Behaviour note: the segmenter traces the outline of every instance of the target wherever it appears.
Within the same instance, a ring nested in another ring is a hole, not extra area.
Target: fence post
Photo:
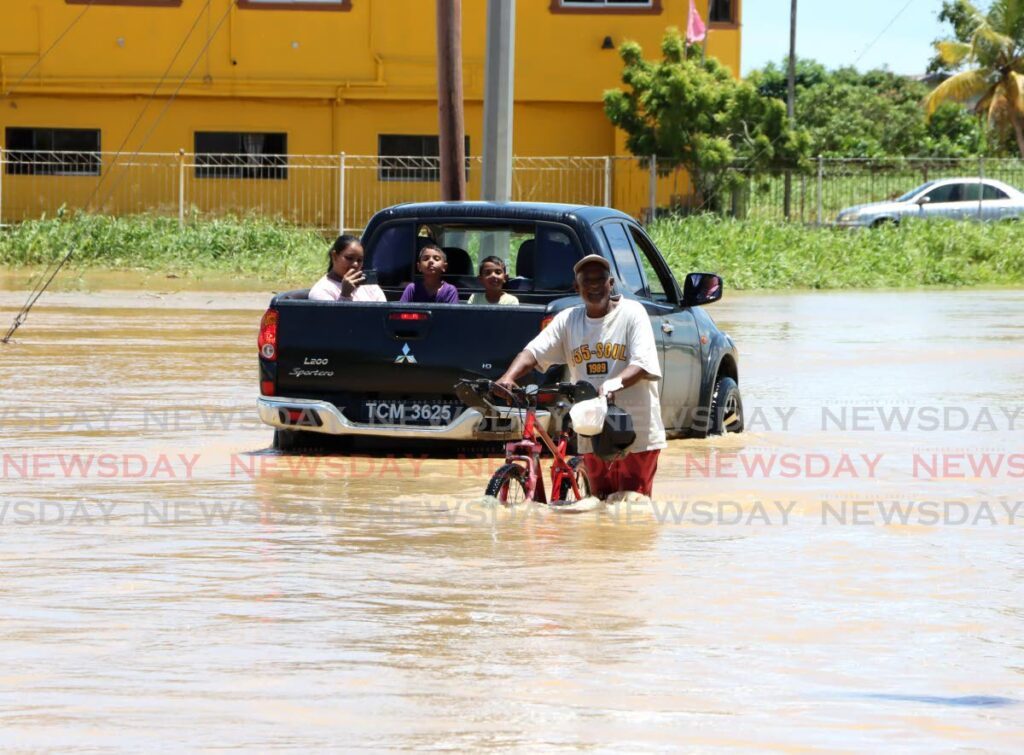
[[[823,158],[820,154],[817,159],[818,163],[816,201],[817,199],[817,225],[820,226],[823,224],[823,181],[824,167]]]
[[[342,151],[339,155],[339,181],[338,186],[339,218],[338,222],[339,226],[339,235],[343,235],[345,231],[345,195],[346,183],[345,179],[346,161],[346,153]]]
[[[4,151],[2,147],[0,147],[0,227],[3,227],[3,175],[5,171],[5,162]]]
[[[649,185],[649,218],[648,222],[653,222],[656,218],[657,184],[657,160],[656,155],[652,154],[650,158]]]
[[[178,155],[179,170],[178,205],[178,213],[179,227],[184,227],[185,205],[185,190],[184,186],[185,178],[185,150],[181,148]]]
[[[604,173],[603,204],[607,207],[612,207],[612,159],[609,155],[604,158]]]
[[[979,184],[978,210],[977,211],[979,221],[983,218],[983,206],[982,202],[984,191],[984,187],[983,183],[985,174],[984,173],[984,159],[983,155],[979,155],[978,160]]]

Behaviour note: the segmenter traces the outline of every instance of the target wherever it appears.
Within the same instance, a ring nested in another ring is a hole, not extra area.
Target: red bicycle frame
[[[532,406],[527,409],[522,439],[506,443],[506,463],[518,463],[526,468],[526,500],[544,503],[548,502],[541,470],[540,456],[545,446],[552,455],[551,486],[552,496],[556,496],[562,488],[565,481],[568,480],[577,501],[582,497],[574,471],[565,459],[569,438],[569,434],[564,428],[560,428],[554,440],[536,421],[536,409]]]

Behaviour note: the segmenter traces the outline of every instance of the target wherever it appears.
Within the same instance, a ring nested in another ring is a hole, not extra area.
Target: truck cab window
[[[646,277],[651,296],[654,301],[673,305],[677,303],[675,289],[670,271],[655,263],[659,258],[659,254],[651,241],[638,229],[633,226],[628,226]]]
[[[365,245],[365,268],[377,270],[380,286],[402,286],[412,280],[416,249],[414,233],[414,226],[410,223],[396,223],[384,227],[373,236]]]
[[[612,254],[617,270],[616,279],[620,290],[627,291],[637,296],[647,297],[647,289],[642,272],[627,234],[621,223],[614,222],[605,224],[602,229]]]

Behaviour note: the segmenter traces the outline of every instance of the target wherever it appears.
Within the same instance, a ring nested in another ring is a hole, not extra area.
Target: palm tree
[[[929,118],[943,102],[954,101],[965,103],[975,102],[974,112],[986,115],[990,123],[1005,131],[1012,128],[1022,158],[1024,158],[1024,0],[995,0],[987,14],[981,12],[968,0],[958,0],[973,27],[968,42],[944,41],[935,43],[941,59],[952,68],[967,64],[974,66],[952,76],[937,87],[926,99],[925,108]]]

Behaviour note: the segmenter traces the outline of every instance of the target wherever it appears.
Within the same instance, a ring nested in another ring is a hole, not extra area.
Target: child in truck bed
[[[363,272],[364,258],[364,250],[358,238],[350,235],[343,235],[338,237],[330,249],[327,273],[309,290],[308,299],[318,301],[385,302],[387,297],[379,286],[365,283],[366,278]]]
[[[424,246],[419,253],[417,268],[422,276],[422,280],[411,283],[406,287],[400,299],[401,302],[433,303],[458,303],[458,291],[455,286],[442,280],[442,276],[447,269],[447,259],[443,250],[435,244],[431,243]]]
[[[502,259],[496,256],[488,256],[481,261],[478,279],[484,288],[483,292],[471,294],[467,304],[515,305],[519,304],[518,298],[502,290],[507,280],[507,275],[505,263]]]

